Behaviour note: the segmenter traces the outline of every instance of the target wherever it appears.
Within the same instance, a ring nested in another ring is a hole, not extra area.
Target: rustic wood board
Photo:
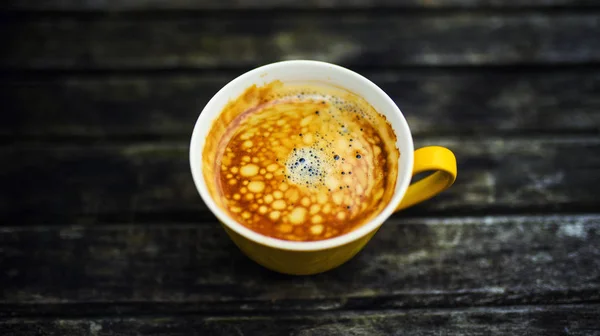
[[[0,162],[11,163],[0,166],[0,185],[6,186],[0,193],[0,222],[75,221],[77,216],[84,215],[93,221],[114,220],[140,221],[169,220],[197,221],[207,218],[206,208],[199,196],[192,181],[189,164],[187,143],[150,142],[146,143],[94,145],[36,144],[0,147]],[[446,146],[456,153],[460,175],[454,186],[435,198],[406,211],[413,214],[457,214],[488,213],[492,211],[598,211],[596,184],[600,168],[600,137],[560,138],[463,138],[443,137],[417,139],[415,146],[437,145]]]
[[[0,53],[0,99],[4,113],[0,138],[0,335],[188,335],[192,334],[259,335],[596,335],[600,335],[600,218],[597,194],[600,154],[600,3],[590,0],[352,0],[220,0],[73,0],[25,1],[8,0],[0,3],[0,29],[5,43]],[[250,261],[231,242],[201,200],[192,183],[187,155],[189,134],[201,108],[224,83],[252,67],[278,60],[302,58],[331,61],[361,72],[388,92],[403,110],[415,134],[417,147],[434,144],[448,146],[458,155],[459,179],[454,187],[433,200],[391,217],[363,252],[338,269],[311,277],[292,277],[271,272]]]
[[[26,17],[6,15],[0,24],[0,32],[8,37],[0,57],[0,67],[12,71],[20,69],[142,69],[250,67],[284,59],[301,58],[323,60],[350,66],[376,66],[380,67],[457,65],[462,66],[532,64],[570,64],[598,62],[600,58],[600,13],[572,13],[435,13],[428,15],[415,15],[411,13],[282,13],[275,15],[268,12],[252,14],[226,13],[194,13],[172,16],[161,14],[137,18],[128,16],[110,15],[39,17]]]
[[[4,284],[0,297],[0,313],[5,316],[61,314],[65,315],[132,314],[199,312],[214,314],[246,314],[271,311],[319,311],[480,306],[499,305],[597,302],[600,298],[600,217],[596,215],[581,216],[498,216],[443,218],[395,218],[386,222],[365,249],[349,262],[334,270],[314,276],[302,277],[287,276],[271,272],[249,260],[236,248],[216,221],[193,224],[169,223],[146,225],[0,227],[0,247],[4,256],[0,261],[0,283]]]
[[[346,335],[363,336],[402,335],[492,335],[583,335],[590,336],[599,335],[600,305],[560,305],[554,306],[496,307],[447,310],[428,309],[424,310],[330,313],[303,313],[280,316],[275,315],[267,316],[262,315],[242,317],[199,316],[195,315],[175,317],[166,316],[146,317],[133,317],[73,319],[66,318],[46,319],[12,319],[0,321],[0,333],[7,334],[19,333],[21,335],[132,335],[164,335],[175,336],[182,335],[258,335],[265,336],[278,335],[317,336]]]
[[[414,135],[466,135],[517,134],[600,133],[600,71],[586,70],[555,70],[529,71],[500,69],[470,70],[424,70],[366,71],[361,72],[388,93],[400,107],[407,119]],[[187,138],[202,108],[219,89],[242,72],[201,72],[192,74],[174,73],[147,75],[73,75],[8,77],[0,78],[0,100],[9,111],[0,125],[0,135],[14,139],[37,137],[95,137],[111,139],[115,137],[152,137]]]
[[[76,10],[81,11],[104,10],[161,10],[172,9],[185,10],[194,9],[198,10],[209,9],[242,10],[279,8],[284,9],[333,9],[396,8],[436,9],[451,8],[551,8],[557,7],[564,8],[578,8],[595,7],[599,4],[593,0],[531,0],[527,1],[515,0],[379,0],[279,0],[222,0],[218,1],[210,0],[105,0],[101,1],[93,0],[53,0],[41,2],[34,0],[4,0],[0,6],[3,9],[38,10]]]

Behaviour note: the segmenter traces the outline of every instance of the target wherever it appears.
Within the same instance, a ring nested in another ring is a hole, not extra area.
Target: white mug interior
[[[385,92],[367,78],[341,66],[319,61],[301,60],[292,60],[273,63],[256,68],[235,78],[215,94],[201,112],[194,127],[191,139],[189,156],[191,170],[194,182],[201,197],[213,214],[227,227],[248,239],[264,245],[287,250],[310,251],[326,249],[343,245],[360,238],[378,228],[394,211],[400,202],[410,184],[414,157],[414,147],[411,133],[407,122],[397,105]],[[345,89],[358,95],[364,99],[390,122],[397,138],[396,145],[400,152],[397,179],[393,196],[385,208],[372,220],[345,234],[324,240],[301,242],[281,240],[260,234],[244,226],[232,218],[216,204],[208,191],[202,170],[202,158],[205,139],[214,121],[228,102],[236,98],[252,85],[262,86],[278,79],[282,83],[311,81],[331,85]]]

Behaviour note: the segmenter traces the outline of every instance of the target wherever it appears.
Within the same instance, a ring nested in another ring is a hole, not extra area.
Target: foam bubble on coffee
[[[222,132],[206,139],[212,149],[214,161],[210,162],[205,149],[205,164],[212,167],[207,175],[216,184],[211,191],[233,218],[251,229],[269,236],[290,240],[320,240],[346,233],[375,216],[386,204],[393,193],[398,155],[395,145],[395,136],[386,120],[364,101],[348,92],[332,88],[309,85],[285,86],[275,83],[271,86],[252,89],[230,104],[213,128]]]
[[[316,148],[310,147],[303,147],[299,148],[295,148],[289,154],[285,164],[286,170],[286,175],[289,181],[295,184],[313,188],[316,188],[324,184],[324,180],[333,169],[334,165],[331,158],[329,159]]]

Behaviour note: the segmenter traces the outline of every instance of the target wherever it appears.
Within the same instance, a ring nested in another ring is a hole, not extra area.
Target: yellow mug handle
[[[457,175],[457,167],[455,155],[447,148],[436,146],[429,146],[418,149],[414,153],[414,162],[412,176],[427,171],[435,171],[434,173],[410,185],[407,190],[402,200],[395,211],[407,208],[430,198],[450,187],[455,182]]]

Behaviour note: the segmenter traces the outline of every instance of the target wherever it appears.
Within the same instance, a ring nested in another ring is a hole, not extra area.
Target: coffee
[[[396,147],[396,137],[389,122],[362,98],[342,89],[315,83],[283,84],[277,81],[261,87],[250,87],[236,99],[228,103],[211,127],[203,153],[204,176],[210,193],[220,207],[239,223],[260,234],[285,240],[302,241],[322,240],[344,234],[371,220],[387,205],[394,192],[397,174],[397,164],[400,153]]]

